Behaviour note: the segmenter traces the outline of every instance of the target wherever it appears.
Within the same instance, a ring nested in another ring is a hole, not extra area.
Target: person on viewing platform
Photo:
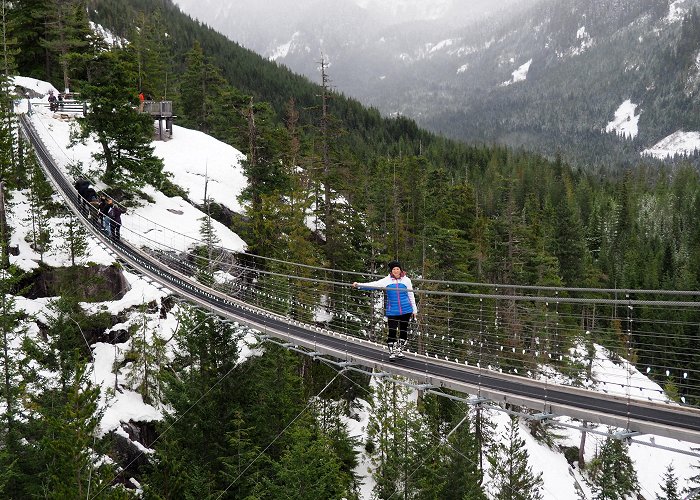
[[[144,108],[145,98],[143,91],[140,91],[138,96],[139,98],[139,112],[143,112]]]
[[[55,111],[54,112],[58,110],[58,101],[52,90],[50,90],[48,99],[50,112],[51,111]]]
[[[408,324],[411,318],[415,318],[418,311],[411,281],[406,275],[399,261],[394,260],[388,263],[389,275],[376,281],[364,283],[353,282],[352,287],[362,289],[385,288],[385,315],[388,320],[388,335],[387,342],[391,359],[398,357],[403,357],[403,351],[407,343],[407,336]]]

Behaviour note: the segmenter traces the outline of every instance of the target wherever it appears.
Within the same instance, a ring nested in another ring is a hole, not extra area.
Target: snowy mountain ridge
[[[563,0],[511,1],[494,4],[449,2],[347,0],[335,2],[301,2],[295,10],[279,5],[256,8],[245,2],[235,8],[251,17],[233,19],[209,16],[204,2],[177,0],[182,9],[257,52],[318,82],[320,56],[332,64],[330,74],[334,87],[389,116],[403,115],[415,119],[421,126],[466,142],[497,142],[550,154],[565,149],[573,159],[600,158],[602,154],[618,157],[621,150],[629,161],[638,161],[640,155],[679,130],[700,130],[696,115],[683,101],[698,103],[700,89],[700,49],[693,54],[694,66],[686,68],[680,60],[675,68],[666,68],[658,53],[661,49],[673,53],[685,18],[700,5],[700,0],[584,0],[572,4]],[[621,133],[614,142],[600,135],[615,118],[616,110],[628,99],[637,106],[637,134]],[[251,39],[245,25],[254,25],[258,19],[260,28]],[[683,92],[677,93],[675,85],[662,80],[684,80]],[[675,124],[664,119],[669,114],[680,114]],[[582,135],[591,136],[582,146],[576,144]]]

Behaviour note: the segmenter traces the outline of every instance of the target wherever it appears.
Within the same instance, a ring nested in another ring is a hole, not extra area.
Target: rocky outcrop
[[[31,273],[21,281],[21,294],[31,299],[46,297],[69,295],[83,302],[97,302],[120,299],[128,291],[129,286],[121,271],[120,265],[90,265],[92,266],[78,267],[54,268],[43,266]]]

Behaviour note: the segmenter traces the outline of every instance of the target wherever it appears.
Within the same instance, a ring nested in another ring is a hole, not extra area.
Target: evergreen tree
[[[229,454],[221,458],[222,466],[221,476],[229,494],[234,498],[246,498],[262,487],[265,483],[266,472],[272,469],[272,464],[267,463],[267,458],[263,456],[260,464],[256,464],[256,460],[261,458],[260,449],[250,439],[252,429],[245,426],[245,422],[241,411],[236,411],[231,420],[230,431],[225,435],[228,446]]]
[[[662,495],[656,495],[656,500],[682,500],[678,488],[678,481],[675,475],[673,465],[669,464],[663,476],[663,483],[661,486]]]
[[[626,445],[620,440],[609,435],[597,455],[589,464],[589,481],[596,500],[608,500],[623,499],[638,490],[638,480],[634,466],[627,452]]]
[[[426,478],[433,475],[438,463],[431,454],[439,443],[428,431],[422,418],[418,412],[415,402],[410,399],[408,389],[401,385],[382,381],[377,385],[374,397],[371,403],[371,412],[368,427],[368,437],[374,450],[372,457],[374,468],[372,473],[376,483],[374,491],[379,498],[389,498],[393,495],[399,494],[405,497],[411,497],[428,484]]]
[[[252,98],[245,112],[248,123],[248,139],[247,158],[241,163],[248,182],[240,195],[240,200],[249,203],[247,211],[250,218],[249,229],[250,238],[245,238],[252,252],[261,255],[269,255],[269,246],[279,235],[269,231],[276,226],[270,221],[279,219],[278,208],[282,204],[281,195],[287,188],[289,180],[285,172],[280,149],[285,132],[275,124],[271,109],[264,103],[254,104]]]
[[[2,70],[0,74],[0,181],[5,181],[10,183],[9,187],[17,187],[17,183],[13,182],[18,176],[16,162],[15,140],[16,120],[13,101],[15,97],[11,84],[10,79],[16,72],[16,62],[15,58],[18,52],[16,41],[11,35],[10,6],[3,2],[0,20],[2,33]]]
[[[50,223],[49,206],[53,192],[53,188],[44,175],[37,162],[36,157],[30,155],[27,162],[27,166],[30,170],[29,200],[29,209],[30,207],[29,219],[31,223],[31,234],[26,236],[31,238],[31,247],[39,253],[42,263],[44,254],[50,249],[52,230]]]
[[[92,487],[95,492],[104,486],[103,480],[110,480],[103,471],[101,479],[97,472],[97,464],[93,449],[95,438],[101,416],[98,406],[100,389],[93,385],[86,371],[86,364],[78,360],[76,355],[73,359],[75,372],[70,375],[66,374],[64,390],[47,389],[38,400],[42,431],[41,448],[46,470],[41,476],[41,489],[47,498],[85,498]]]
[[[0,399],[4,410],[0,415],[0,462],[0,467],[3,471],[0,475],[0,493],[4,493],[11,498],[17,475],[17,457],[20,452],[22,434],[19,424],[21,412],[20,404],[21,388],[20,367],[19,356],[14,347],[24,330],[21,320],[23,314],[16,307],[16,301],[12,294],[15,290],[18,280],[9,270],[1,269],[0,274],[0,345],[2,349],[0,356],[0,368],[2,375],[2,383],[0,387]]]
[[[220,241],[213,226],[211,215],[207,214],[199,219],[201,221],[200,228],[200,235],[203,246],[196,251],[199,256],[197,260],[198,268],[198,274],[197,279],[201,282],[210,286],[214,284],[214,276],[216,260],[220,255],[221,252],[219,248]],[[208,213],[209,200],[205,199],[204,204]]]
[[[689,481],[688,485],[684,488],[684,492],[692,491],[694,489],[700,489],[700,473],[698,473],[687,480]],[[700,464],[691,464],[691,469],[698,471],[700,470]],[[694,448],[695,452],[698,450]]]
[[[57,62],[61,69],[63,88],[67,91],[71,88],[70,69],[70,54],[84,52],[90,44],[92,32],[87,17],[87,2],[83,0],[47,0],[43,14],[45,29],[41,44],[51,56],[47,61]],[[47,68],[47,74],[52,75],[51,69]]]
[[[283,453],[279,462],[274,465],[275,474],[273,482],[269,480],[263,489],[265,498],[297,500],[305,500],[311,498],[351,498],[347,486],[350,480],[342,473],[340,459],[336,456],[331,441],[318,431],[316,423],[308,418],[297,423],[289,432],[289,446]]]
[[[162,426],[164,432],[158,442],[155,459],[147,476],[153,492],[166,498],[183,498],[213,494],[224,487],[222,481],[223,463],[220,458],[233,456],[225,436],[240,426],[240,416],[237,412],[241,379],[234,371],[238,362],[240,332],[231,324],[221,322],[216,318],[196,309],[184,308],[178,315],[178,327],[173,336],[174,348],[174,357],[167,369],[162,370],[164,397],[169,403],[170,410],[165,416]]]
[[[141,321],[136,330],[132,332],[129,352],[127,357],[131,362],[131,368],[128,373],[127,382],[131,388],[141,394],[145,403],[155,405],[161,402],[162,390],[162,378],[159,373],[165,362],[165,340],[156,334],[157,330],[151,324],[152,318],[146,313],[144,305],[140,315]]]
[[[70,212],[67,212],[67,223],[59,225],[58,234],[62,237],[63,241],[61,248],[69,254],[71,261],[71,265],[74,266],[84,258],[89,256],[88,233],[84,225]]]
[[[82,95],[91,105],[86,117],[79,119],[81,127],[79,139],[87,139],[91,134],[95,134],[102,149],[101,153],[96,153],[92,156],[104,166],[103,178],[106,183],[131,189],[140,187],[147,183],[159,186],[163,178],[162,167],[162,160],[154,156],[151,142],[153,134],[153,121],[150,115],[138,112],[137,106],[136,77],[133,66],[133,58],[127,51],[115,49],[107,52],[102,52],[91,61],[89,71],[90,79],[81,85]]]
[[[127,494],[119,488],[111,489],[114,472],[113,468],[101,459],[103,443],[96,438],[102,413],[98,406],[100,399],[100,388],[95,386],[92,375],[88,373],[88,364],[85,341],[80,328],[81,316],[78,303],[66,296],[53,303],[48,314],[47,341],[24,339],[24,350],[28,358],[33,358],[25,379],[32,395],[29,404],[33,410],[29,415],[23,432],[33,440],[22,456],[23,464],[27,471],[35,471],[38,480],[25,481],[23,490],[25,497],[37,495],[48,498],[81,498],[97,492],[106,498],[126,498]]]
[[[528,463],[529,455],[525,446],[525,442],[519,435],[519,422],[517,417],[511,417],[506,433],[506,441],[495,444],[488,455],[488,460],[490,465],[491,483],[494,494],[493,498],[500,500],[538,500],[542,498],[541,490],[543,485],[542,473],[534,474]]]
[[[172,65],[170,39],[167,35],[168,29],[164,22],[161,10],[157,10],[149,15],[144,12],[139,12],[137,25],[130,35],[129,39],[137,60],[138,82],[137,88],[145,94],[155,100],[164,100],[172,97],[172,82],[168,83],[168,79],[173,80],[173,76],[170,72]]]
[[[462,423],[448,438],[445,448],[445,472],[447,479],[441,492],[439,498],[459,500],[470,499],[483,500],[487,498],[482,486],[483,474],[479,467],[479,445],[469,419]]]
[[[186,54],[185,70],[180,79],[180,96],[182,111],[183,124],[209,134],[216,119],[217,105],[226,91],[226,83],[218,68],[211,63],[205,55],[199,42],[195,41],[191,50]],[[234,110],[228,110],[230,114]]]

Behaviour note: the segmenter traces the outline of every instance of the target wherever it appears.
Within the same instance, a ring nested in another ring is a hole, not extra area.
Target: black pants
[[[120,230],[121,224],[114,221],[111,221],[111,234],[115,239],[119,240],[120,238]]]
[[[388,329],[389,329],[387,342],[390,345],[395,343],[397,339],[397,329],[399,333],[398,339],[407,340],[407,334],[408,324],[413,313],[408,313],[397,316],[388,316]]]

